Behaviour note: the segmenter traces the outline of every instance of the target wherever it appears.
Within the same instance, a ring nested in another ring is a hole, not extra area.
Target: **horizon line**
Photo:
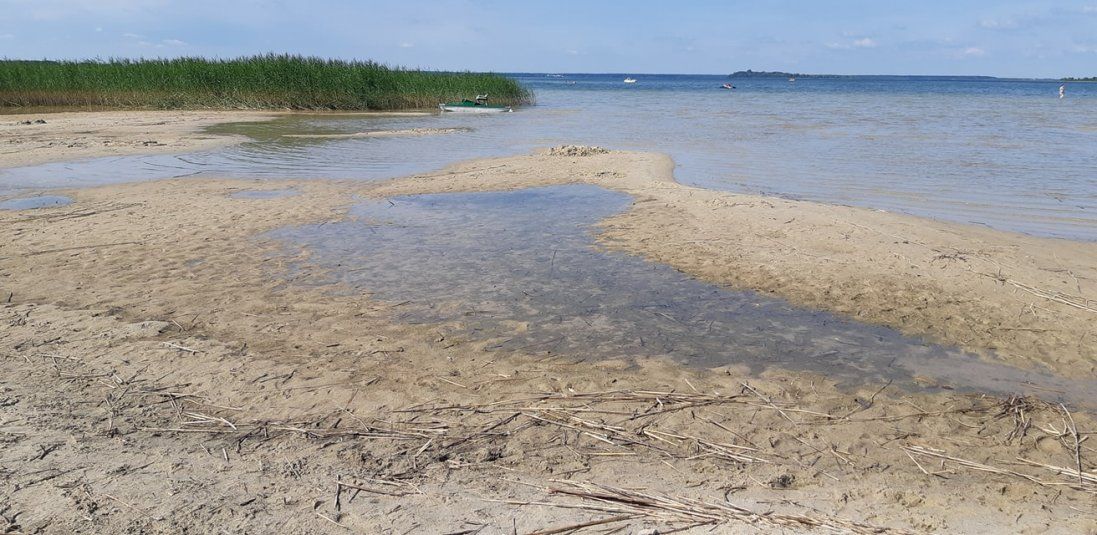
[[[265,52],[229,56],[207,55],[158,56],[154,57],[144,56],[131,57],[109,56],[105,58],[101,56],[77,58],[20,58],[0,56],[0,61],[49,61],[66,62],[133,60],[167,60],[185,58],[196,58],[222,61],[268,55],[285,55],[332,60],[371,62],[390,68],[397,69],[444,72],[476,72],[506,74],[572,74],[595,75],[636,75],[641,76],[664,75],[691,76],[729,76],[740,70],[723,73],[644,72],[632,71],[545,71],[523,70],[489,70],[479,71],[468,69],[452,69],[399,65],[380,60],[365,58],[315,55],[286,52]],[[863,73],[827,73],[797,72],[777,70],[756,70],[750,68],[746,70],[758,73],[772,72],[807,77],[942,77],[986,78],[1002,80],[1062,81],[1068,78],[1090,78],[1097,77],[1097,73],[1090,75],[1064,75],[1052,77],[1012,76],[981,74],[965,74]]]

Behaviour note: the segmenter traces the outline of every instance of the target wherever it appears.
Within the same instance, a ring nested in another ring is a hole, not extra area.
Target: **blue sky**
[[[699,1],[678,0],[617,2],[601,1],[390,0],[386,1],[189,0],[0,0],[0,56],[13,58],[162,57],[198,55],[226,57],[271,51],[345,58],[374,59],[388,64],[439,69],[551,72],[700,73],[724,74],[741,69],[853,74],[968,74],[1031,77],[1097,75],[1097,0],[1061,1],[814,1],[801,0]]]

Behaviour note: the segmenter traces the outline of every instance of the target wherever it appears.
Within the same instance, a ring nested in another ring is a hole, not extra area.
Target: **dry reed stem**
[[[949,455],[945,451],[916,445],[901,447],[909,454],[920,455],[954,463],[959,466],[973,470],[1023,479],[1041,486],[1049,487],[1064,486],[1079,491],[1093,494],[1097,494],[1097,474],[1080,472],[1073,469],[1040,463],[1022,458],[1017,458],[1020,462],[1031,465],[1045,468],[1052,471],[1057,475],[1062,475],[1073,480],[1069,482],[1047,481],[1032,475],[1012,470],[976,462]]]
[[[562,495],[581,499],[579,503],[545,501],[541,502],[506,500],[488,500],[522,506],[535,505],[549,507],[577,509],[649,518],[654,521],[668,524],[707,525],[717,526],[730,523],[744,523],[762,527],[823,529],[838,533],[867,534],[909,534],[913,532],[907,530],[867,524],[829,515],[806,515],[760,512],[728,502],[715,502],[651,492],[643,492],[592,483],[567,480],[553,481],[560,486],[543,488],[551,495]]]

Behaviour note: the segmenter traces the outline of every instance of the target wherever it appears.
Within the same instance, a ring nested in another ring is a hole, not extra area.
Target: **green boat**
[[[513,112],[511,106],[495,105],[491,105],[487,103],[488,95],[483,95],[478,95],[474,100],[464,99],[459,102],[440,103],[439,106],[442,112],[469,113],[490,113]]]

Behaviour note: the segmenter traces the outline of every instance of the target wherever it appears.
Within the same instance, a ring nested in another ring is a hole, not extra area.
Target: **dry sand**
[[[203,132],[204,128],[218,123],[268,120],[278,115],[270,112],[236,111],[122,111],[0,114],[0,168],[33,165],[43,163],[113,155],[178,153],[210,149],[247,140],[242,136],[213,135]]]
[[[1093,245],[1039,239],[863,210],[704,191],[673,183],[670,159],[655,154],[568,152],[469,162],[435,173],[380,183],[173,180],[68,191],[77,202],[67,207],[0,214],[0,442],[0,525],[13,532],[200,532],[525,533],[611,518],[588,533],[702,525],[695,532],[801,531],[815,524],[865,534],[882,525],[898,532],[1081,533],[1097,531],[1097,496],[1091,416],[1032,400],[949,394],[910,394],[880,383],[839,390],[824,377],[770,370],[758,378],[734,367],[698,371],[658,359],[579,362],[491,351],[486,343],[461,340],[454,325],[409,325],[393,320],[400,305],[294,284],[287,257],[260,233],[289,224],[341,220],[353,198],[428,192],[508,189],[584,181],[631,193],[638,200],[631,210],[604,222],[603,243],[665,262],[710,281],[759,290],[974,349],[997,348],[999,357],[1017,363],[1041,362],[1076,376],[1092,376],[1092,313],[1080,296],[1093,295],[1097,254]],[[301,192],[293,197],[247,200],[228,197],[236,190],[289,188]]]

